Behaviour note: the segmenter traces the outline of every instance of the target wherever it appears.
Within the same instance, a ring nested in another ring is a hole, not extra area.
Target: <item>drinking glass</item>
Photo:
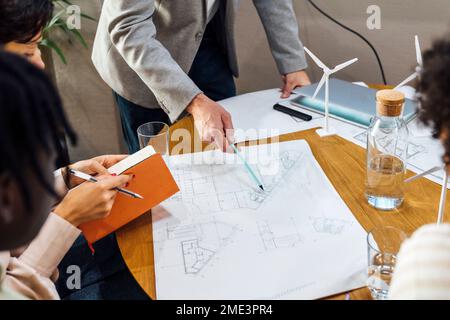
[[[407,238],[404,232],[394,227],[389,226],[387,227],[378,227],[369,232],[367,236],[368,258],[368,276],[367,285],[374,300],[386,300],[388,297],[391,279],[394,272],[397,259],[397,255],[404,240]]]
[[[142,149],[148,146],[152,146],[158,154],[159,153],[164,157],[168,156],[169,152],[169,127],[166,123],[160,122],[150,122],[140,126],[137,131],[140,147]]]

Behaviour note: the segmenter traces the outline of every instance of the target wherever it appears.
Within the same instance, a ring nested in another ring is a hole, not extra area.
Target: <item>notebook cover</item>
[[[169,170],[160,154],[155,154],[145,160],[126,170],[123,174],[133,174],[137,177],[130,182],[126,189],[139,194],[145,199],[135,199],[121,193],[118,193],[110,215],[108,217],[83,224],[80,228],[89,243],[94,243],[144,214],[165,200],[177,193],[179,189]]]
[[[353,84],[349,82],[337,79],[330,79],[330,98],[329,111],[331,116],[363,126],[368,127],[376,113],[376,94],[377,90],[368,88]],[[314,84],[309,86],[304,87],[295,90],[295,93],[304,95],[304,97],[298,97],[290,101],[292,104],[298,106],[317,112],[324,113],[325,87],[323,87],[315,99],[312,99],[318,84]],[[417,102],[406,98],[404,113],[404,119],[407,123],[416,117],[417,109]]]

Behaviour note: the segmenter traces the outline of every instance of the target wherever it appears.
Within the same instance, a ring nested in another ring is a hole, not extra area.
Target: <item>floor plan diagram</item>
[[[292,218],[289,219],[290,224],[290,228],[286,229],[278,230],[265,221],[258,222],[258,231],[266,251],[287,248],[293,248],[302,244],[303,240],[302,236],[297,228],[295,220]]]
[[[172,241],[179,244],[179,248],[182,258],[182,264],[186,275],[198,275],[211,261],[217,253],[228,244],[239,229],[238,227],[225,223],[214,220],[208,222],[174,225],[167,224],[158,237],[159,241]],[[166,267],[171,265],[161,266]]]
[[[231,156],[216,162],[210,160],[221,155],[210,152],[203,162],[184,156],[172,157],[170,167],[181,190],[179,194],[162,204],[164,216],[154,217],[153,228],[157,295],[158,299],[266,299],[292,299],[315,298],[360,287],[365,284],[366,253],[365,242],[366,233],[356,220],[322,171],[305,140],[278,144],[274,150],[267,150],[262,145],[243,148],[242,153],[260,176],[265,188],[264,192],[258,190],[240,161]]]
[[[243,209],[258,210],[272,192],[301,158],[302,155],[298,152],[292,151],[285,151],[278,156],[278,158],[274,159],[279,167],[276,174],[263,176],[265,192],[254,186],[249,187],[250,181],[244,184],[240,183],[228,184],[223,183],[228,179],[229,174],[234,172],[245,173],[245,170],[242,165],[226,165],[222,167],[218,167],[214,165],[201,165],[193,167],[189,165],[174,166],[172,170],[175,179],[180,187],[182,192],[172,198],[173,201],[180,201],[186,204],[191,212],[195,214],[208,214]],[[271,164],[266,164],[266,166],[271,166]]]

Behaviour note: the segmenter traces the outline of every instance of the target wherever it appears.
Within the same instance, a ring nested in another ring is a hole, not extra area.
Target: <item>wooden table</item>
[[[366,153],[364,149],[340,137],[336,136],[320,138],[313,129],[281,136],[280,142],[301,139],[305,139],[309,144],[316,158],[333,185],[362,226],[368,231],[377,226],[385,225],[395,226],[410,234],[422,225],[436,222],[441,186],[426,179],[421,179],[406,186],[406,201],[400,209],[392,212],[380,212],[369,206],[364,196],[365,174],[366,167],[365,162]],[[126,264],[137,281],[149,296],[156,299],[154,260],[152,237],[151,214],[147,214],[117,232],[118,243]],[[369,291],[365,288],[350,292],[350,299],[370,299]],[[171,130],[183,128],[194,133],[192,120],[187,118],[174,125]],[[193,137],[191,141],[184,141],[183,146],[188,149],[190,144],[199,146],[198,139]],[[330,297],[330,299],[344,299],[345,295]],[[450,202],[447,200],[447,213],[450,209]],[[171,142],[171,150],[172,150],[176,142]],[[408,171],[408,177],[414,174]],[[200,151],[198,146],[195,151]]]

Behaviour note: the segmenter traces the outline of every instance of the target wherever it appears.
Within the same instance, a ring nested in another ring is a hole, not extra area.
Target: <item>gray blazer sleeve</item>
[[[294,9],[292,0],[252,0],[255,6],[265,29],[270,46],[279,71],[283,75],[308,68],[303,46],[299,36],[299,28]]]
[[[153,93],[161,106],[168,114],[172,121],[177,120],[189,104],[201,91],[179,66],[165,47],[156,38],[157,31],[152,19],[155,9],[155,0],[105,0],[104,7],[108,24],[108,30],[112,43],[127,63],[138,75]]]

